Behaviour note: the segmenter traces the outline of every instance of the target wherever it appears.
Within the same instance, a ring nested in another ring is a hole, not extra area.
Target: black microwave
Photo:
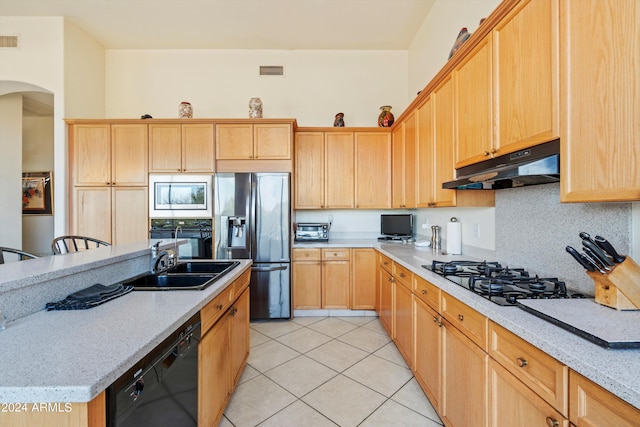
[[[329,223],[295,223],[295,240],[301,242],[311,242],[309,241],[318,242],[328,242]]]

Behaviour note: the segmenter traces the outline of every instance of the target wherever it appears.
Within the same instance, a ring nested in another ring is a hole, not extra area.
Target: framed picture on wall
[[[52,215],[52,172],[27,172],[22,174],[22,211],[23,215]]]

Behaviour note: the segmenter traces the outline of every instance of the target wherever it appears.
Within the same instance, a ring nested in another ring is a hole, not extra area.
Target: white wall
[[[335,114],[343,111],[347,126],[376,126],[380,105],[392,105],[398,114],[406,108],[407,66],[407,53],[403,51],[301,51],[207,50],[106,50],[106,117],[136,118],[149,113],[155,118],[174,118],[178,116],[178,104],[182,101],[192,102],[194,118],[211,117],[248,117],[248,102],[251,97],[259,97],[263,100],[264,118],[296,118],[299,126],[332,126]],[[286,68],[284,77],[259,77],[259,65],[282,65]]]
[[[501,0],[436,0],[429,14],[417,33],[408,50],[408,97],[411,102],[415,98],[417,92],[422,90],[427,85],[446,63],[451,49],[462,27],[466,27],[471,34],[477,29],[481,18],[485,18],[500,4]]]
[[[0,141],[2,154],[0,158],[0,193],[0,245],[20,249],[22,245],[22,208],[21,204],[22,158],[22,96],[18,94],[9,94],[0,97]]]

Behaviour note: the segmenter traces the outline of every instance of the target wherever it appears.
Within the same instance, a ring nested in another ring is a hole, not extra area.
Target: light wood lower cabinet
[[[396,345],[409,367],[413,369],[414,349],[412,289],[413,274],[408,270],[394,262],[393,267],[395,287],[395,292],[394,307],[393,311],[394,315],[395,339]]]
[[[202,335],[198,349],[198,367],[199,371],[198,386],[198,426],[213,427],[217,426],[246,362],[249,350],[249,290],[250,270],[248,270],[232,284],[205,306],[201,311]]]
[[[578,427],[636,427],[640,425],[640,411],[610,393],[574,371],[570,371],[569,376],[570,392],[569,390],[570,402],[570,421]]]
[[[442,324],[440,316],[438,312],[418,298],[414,296],[413,300],[414,340],[415,353],[414,360],[414,372],[416,379],[435,408],[438,408],[441,397],[441,330]]]
[[[446,426],[463,427],[467,426],[480,427],[487,425],[487,371],[488,355],[471,340],[445,319],[443,324],[441,362],[442,360],[442,377],[440,415]]]
[[[293,281],[293,293],[294,309],[350,309],[351,277],[350,248],[321,248],[299,249],[295,248],[293,252],[293,265],[292,269]]]
[[[390,337],[393,339],[395,338],[393,319],[394,319],[393,313],[395,288],[395,284],[391,272],[382,267],[378,267],[379,281],[379,310],[378,312],[380,321],[387,331]]]
[[[322,280],[321,257],[321,252],[319,248],[314,248],[310,249],[293,249],[292,266],[292,279],[293,283],[292,287],[293,305],[293,309],[321,309],[322,303]]]
[[[352,248],[351,271],[352,271],[351,286],[351,309],[358,310],[362,310],[366,309],[370,310],[375,308],[376,300],[376,275],[377,255],[375,249],[365,248]]]
[[[542,399],[516,377],[491,358],[489,364],[489,426],[538,426],[569,427],[569,420]]]

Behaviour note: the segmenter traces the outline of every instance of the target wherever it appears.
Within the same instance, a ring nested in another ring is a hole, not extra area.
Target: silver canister
[[[433,250],[437,250],[441,249],[441,227],[437,225],[434,225],[431,227],[432,231],[431,242],[431,246]]]

